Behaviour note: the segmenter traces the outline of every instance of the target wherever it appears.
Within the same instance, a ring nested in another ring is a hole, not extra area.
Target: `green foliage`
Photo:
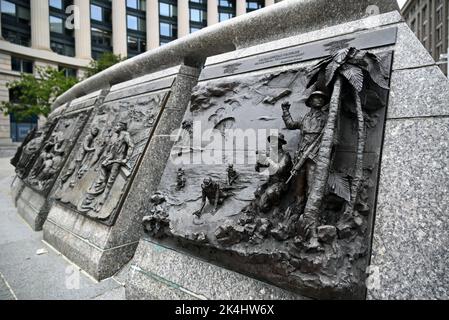
[[[47,116],[51,110],[51,105],[56,98],[77,83],[79,81],[74,77],[66,77],[63,70],[59,71],[50,67],[43,68],[38,66],[36,69],[36,75],[32,74],[22,74],[20,79],[7,83],[7,88],[16,92],[18,96],[18,101],[6,102],[1,102],[0,107],[1,111],[6,115],[12,113],[19,121],[32,116]]]
[[[99,59],[91,61],[87,70],[86,77],[90,77],[124,60],[120,55],[116,55],[110,52],[106,52],[101,55]]]

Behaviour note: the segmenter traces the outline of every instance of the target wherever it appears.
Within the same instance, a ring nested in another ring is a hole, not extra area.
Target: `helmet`
[[[330,98],[329,97],[325,92],[321,91],[315,91],[310,95],[306,101],[306,105],[311,108],[313,107],[311,104],[312,99],[315,97],[319,97],[323,98],[326,102],[325,105],[329,103]]]

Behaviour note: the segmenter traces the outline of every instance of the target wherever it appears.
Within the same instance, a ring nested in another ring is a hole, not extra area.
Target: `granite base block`
[[[25,185],[16,202],[17,211],[18,213],[34,231],[41,231],[44,223],[48,214],[49,208],[47,199],[35,192],[31,189]]]
[[[142,237],[131,264],[126,289],[127,299],[174,299],[178,298],[222,300],[302,300],[306,298],[271,285],[198,259],[198,258],[163,247]]]
[[[449,80],[437,66],[403,70],[397,70],[392,73],[390,96],[390,101],[388,109],[388,119],[420,117],[427,117],[444,115],[449,113],[447,102],[449,101]]]
[[[370,284],[367,299],[449,299],[449,293],[449,197],[449,169],[448,165],[449,153],[449,117],[439,117],[391,120],[387,122],[379,189],[377,211],[372,251]]]
[[[52,221],[47,220],[44,230],[44,240],[52,245],[55,249],[59,251],[71,261],[86,272],[99,281],[110,277],[117,273],[132,257],[137,247],[138,242],[124,244],[118,247],[102,249],[72,233],[69,231],[60,227]]]

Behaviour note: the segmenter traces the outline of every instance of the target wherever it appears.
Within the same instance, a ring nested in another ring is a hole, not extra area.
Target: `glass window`
[[[16,5],[13,3],[8,1],[2,0],[1,3],[1,12],[7,14],[16,16]]]
[[[127,7],[129,8],[138,9],[138,1],[136,0],[127,0]]]
[[[6,29],[2,29],[3,35],[3,37],[8,41],[12,43],[20,45],[29,47],[31,44],[30,35],[28,34],[23,33]]]
[[[161,22],[160,25],[160,35],[170,37],[172,36],[172,28],[171,24]]]
[[[58,42],[59,41],[51,41],[51,44],[50,44],[52,51],[53,51],[61,55],[73,57],[75,56],[75,49],[73,45],[70,45]]]
[[[60,9],[64,9],[63,8],[62,0],[49,0],[49,5],[52,7]]]
[[[15,57],[11,57],[11,62],[12,70],[15,71],[25,73],[33,73],[33,62],[31,61]]]
[[[67,77],[77,77],[77,70],[72,68],[61,66],[58,67],[59,71],[63,71],[66,78]]]
[[[30,21],[30,10],[26,8],[19,6],[17,8],[17,16],[22,23],[26,23],[26,22]]]
[[[190,27],[190,33],[194,33],[195,32],[201,30],[201,28],[195,27]]]
[[[20,103],[21,99],[20,98],[22,94],[21,89],[20,87],[13,87],[15,88],[11,88],[8,90],[9,94],[9,101],[12,103]]]
[[[134,30],[138,30],[138,17],[131,15],[127,15],[127,28],[130,29]]]
[[[141,53],[146,51],[146,40],[145,38],[130,36],[128,36],[128,50],[132,51],[133,52]]]
[[[177,8],[174,6],[170,4],[161,2],[160,4],[159,2],[159,13],[161,16],[172,17],[176,17],[177,15]]]
[[[233,18],[233,14],[229,13],[220,13],[219,16],[219,20],[220,22],[228,20],[232,18]]]
[[[92,43],[94,46],[111,47],[112,41],[112,35],[110,32],[96,28],[92,27],[91,30],[91,35]]]
[[[50,31],[53,32],[63,34],[64,32],[64,26],[63,19],[54,16],[50,16]]]
[[[99,21],[103,21],[103,12],[101,7],[95,5],[91,5],[91,19],[94,20]]]
[[[127,7],[130,8],[134,9],[139,10],[145,11],[146,9],[146,1],[144,0],[127,0]]]
[[[247,1],[247,9],[251,10],[255,10],[259,9],[263,7],[263,5],[260,1],[256,1],[255,0],[251,1]]]
[[[190,9],[190,20],[196,22],[203,22],[204,19],[205,21],[204,15],[204,11],[197,9],[192,9],[194,8]]]
[[[127,28],[132,30],[141,31],[146,31],[146,26],[145,19],[140,18],[136,16],[131,15],[127,15]]]
[[[233,6],[233,2],[230,0],[220,0],[219,2],[219,6],[225,7],[229,7],[232,8]]]

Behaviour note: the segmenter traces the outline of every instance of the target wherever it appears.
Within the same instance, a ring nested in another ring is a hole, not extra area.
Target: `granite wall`
[[[448,144],[449,126],[447,101],[449,90],[449,83],[425,49],[404,22],[397,11],[347,23],[252,47],[209,58],[206,66],[262,53],[291,46],[363,31],[397,27],[398,31],[396,44],[385,49],[394,50],[391,87],[382,155],[380,179],[371,253],[371,264],[367,271],[367,299],[430,299],[447,298],[449,294],[448,270],[449,252],[449,238],[447,234],[449,219],[448,201],[449,173],[447,162],[449,154]],[[204,261],[196,257],[154,243],[148,238],[142,238],[132,261],[126,288],[128,299],[304,299],[299,296],[218,266],[216,261]]]

